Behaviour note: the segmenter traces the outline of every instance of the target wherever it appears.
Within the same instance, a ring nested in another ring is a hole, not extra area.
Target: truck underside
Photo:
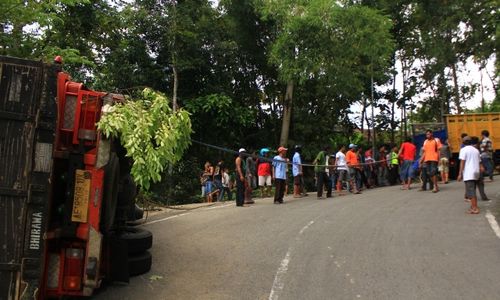
[[[0,56],[0,218],[4,219],[0,228],[0,299],[41,299],[65,296],[90,296],[105,278],[110,281],[128,281],[128,276],[140,273],[135,269],[129,270],[130,261],[140,254],[143,258],[140,265],[142,271],[148,271],[151,264],[151,256],[146,254],[152,243],[152,235],[147,231],[126,226],[134,206],[136,187],[129,173],[130,165],[119,142],[104,138],[96,128],[104,105],[123,100],[123,96],[87,90],[82,84],[71,81],[68,75],[60,70],[60,65],[52,65]]]

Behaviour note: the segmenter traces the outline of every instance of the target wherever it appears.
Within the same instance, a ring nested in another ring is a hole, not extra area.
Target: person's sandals
[[[478,214],[480,213],[479,209],[474,209],[470,208],[472,209],[467,210],[467,214]]]
[[[434,189],[433,188],[432,193],[436,193],[440,190],[437,189]]]

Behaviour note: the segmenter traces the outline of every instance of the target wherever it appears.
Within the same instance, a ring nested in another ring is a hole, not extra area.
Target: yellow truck
[[[457,174],[458,160],[458,156],[461,146],[461,136],[464,132],[469,136],[475,136],[481,139],[481,132],[487,129],[494,149],[493,158],[495,166],[500,166],[500,112],[493,112],[491,113],[474,113],[458,115],[445,115],[444,123],[424,123],[412,124],[413,141],[419,150],[425,139],[425,130],[432,130],[435,136],[443,141],[448,140],[452,156],[450,162],[450,178],[455,178]]]
[[[490,134],[490,138],[493,146],[496,153],[495,157],[497,158],[496,164],[498,164],[498,153],[500,150],[500,112],[496,112],[492,113],[478,113],[458,115],[445,115],[446,128],[448,136],[448,142],[453,153],[459,152],[461,143],[461,134],[466,133],[470,136],[476,136],[481,138],[481,132],[484,130],[488,130]]]

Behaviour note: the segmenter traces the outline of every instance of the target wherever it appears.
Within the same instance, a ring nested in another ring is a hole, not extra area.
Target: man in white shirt
[[[464,147],[459,151],[460,167],[459,172],[457,180],[459,181],[463,180],[465,184],[465,194],[466,198],[470,199],[471,206],[467,213],[472,214],[479,214],[479,209],[477,205],[476,187],[479,179],[482,166],[481,164],[480,151],[472,145],[477,144],[478,141],[476,137],[475,143],[469,136],[465,136],[463,140]]]
[[[294,148],[295,150],[295,154],[293,155],[292,164],[292,174],[294,178],[294,197],[297,198],[302,197],[304,193],[303,186],[303,171],[301,157],[300,153],[301,151],[301,146],[297,144]]]
[[[346,152],[346,148],[345,146],[341,146],[341,147],[335,156],[335,164],[338,174],[337,187],[336,185],[338,195],[343,195],[342,190],[342,186],[344,181],[350,182],[351,180],[347,165],[345,153]]]

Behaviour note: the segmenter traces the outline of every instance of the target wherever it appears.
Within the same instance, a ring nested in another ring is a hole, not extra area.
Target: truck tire
[[[132,207],[135,202],[135,199],[137,195],[137,186],[132,177],[130,174],[125,174],[120,178],[120,182],[121,188],[118,193],[118,202],[120,206],[127,206]]]
[[[134,222],[142,219],[144,215],[144,211],[136,204],[134,204],[128,212],[128,221],[130,222]]]
[[[129,275],[130,276],[135,276],[140,275],[146,273],[151,269],[152,261],[152,256],[150,252],[146,251],[145,252],[138,254],[133,255],[129,255],[128,261]]]
[[[101,215],[101,230],[105,233],[109,232],[112,228],[115,222],[115,217],[117,208],[119,187],[119,176],[120,172],[119,161],[117,155],[113,152],[112,152],[108,163],[105,168],[102,205],[103,211]]]
[[[135,254],[143,252],[151,248],[153,239],[150,231],[135,227],[125,227],[116,234],[121,240],[125,240],[127,244],[128,248],[128,254]]]

